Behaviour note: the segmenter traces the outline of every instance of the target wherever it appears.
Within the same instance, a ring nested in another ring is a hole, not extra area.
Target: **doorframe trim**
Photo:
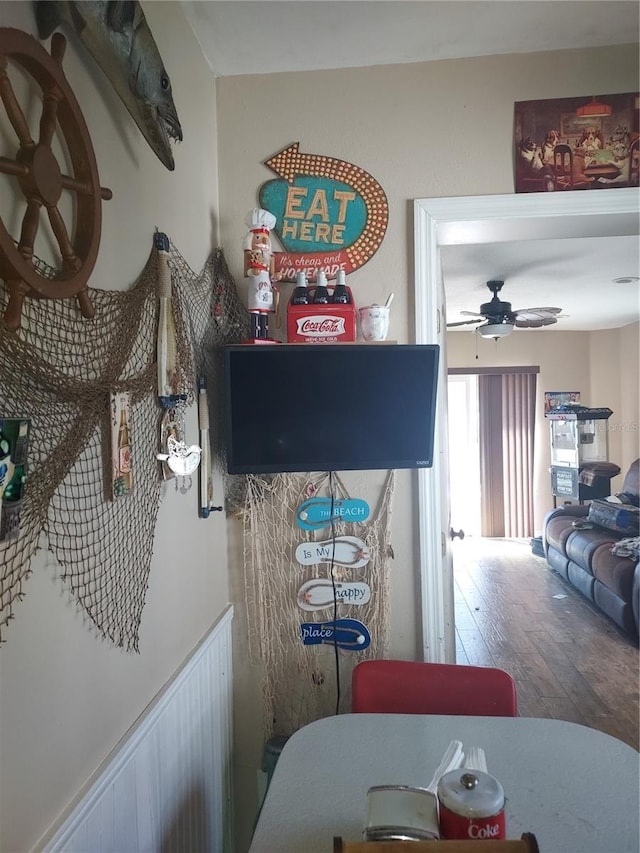
[[[455,658],[455,646],[453,600],[453,575],[451,570],[437,571],[432,568],[451,565],[448,519],[449,512],[447,419],[446,400],[446,341],[443,286],[437,235],[438,220],[424,199],[414,202],[415,290],[415,334],[417,344],[439,344],[441,348],[438,373],[438,389],[433,461],[432,468],[417,470],[418,496],[417,501],[419,566],[421,611],[421,639],[423,660],[431,662],[453,662]],[[446,512],[447,518],[443,524],[442,517]],[[438,297],[442,291],[442,305]]]

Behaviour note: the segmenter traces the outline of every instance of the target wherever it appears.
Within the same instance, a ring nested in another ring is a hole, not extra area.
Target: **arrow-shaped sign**
[[[332,157],[300,153],[299,143],[295,142],[264,162],[281,179],[264,184],[259,193],[260,206],[276,215],[275,232],[286,251],[274,254],[275,271],[283,281],[295,281],[298,270],[305,270],[312,281],[318,269],[324,269],[329,279],[334,278],[339,268],[349,273],[365,264],[378,249],[385,235],[388,223],[388,201],[380,184],[361,167]]]

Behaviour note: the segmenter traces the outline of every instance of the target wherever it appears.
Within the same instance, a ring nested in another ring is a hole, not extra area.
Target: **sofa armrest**
[[[553,518],[560,516],[569,516],[575,518],[586,518],[589,511],[589,505],[572,505],[574,504],[555,508],[547,513],[544,520],[544,527]]]
[[[588,514],[589,509],[588,505],[575,505],[571,504],[562,507],[558,507],[548,512],[545,517],[543,522],[542,541],[544,554],[548,561],[549,556],[548,551],[549,545],[547,537],[547,529],[550,522],[556,518],[563,518],[576,520],[581,519],[586,519]]]

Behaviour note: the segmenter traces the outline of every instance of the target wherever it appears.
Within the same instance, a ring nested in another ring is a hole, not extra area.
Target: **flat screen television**
[[[224,348],[224,424],[227,471],[234,474],[389,469],[430,467],[433,463],[434,433],[439,351],[438,345],[348,344],[308,344],[254,345],[229,345]]]

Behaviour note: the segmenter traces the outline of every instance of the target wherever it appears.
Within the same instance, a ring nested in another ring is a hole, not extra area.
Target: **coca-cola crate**
[[[356,338],[356,310],[351,291],[349,287],[346,288],[350,300],[350,304],[323,304],[293,305],[289,302],[287,309],[287,342],[292,343],[331,343],[354,342]],[[309,297],[313,299],[314,288],[309,288]],[[332,291],[329,287],[329,295],[331,299]]]

